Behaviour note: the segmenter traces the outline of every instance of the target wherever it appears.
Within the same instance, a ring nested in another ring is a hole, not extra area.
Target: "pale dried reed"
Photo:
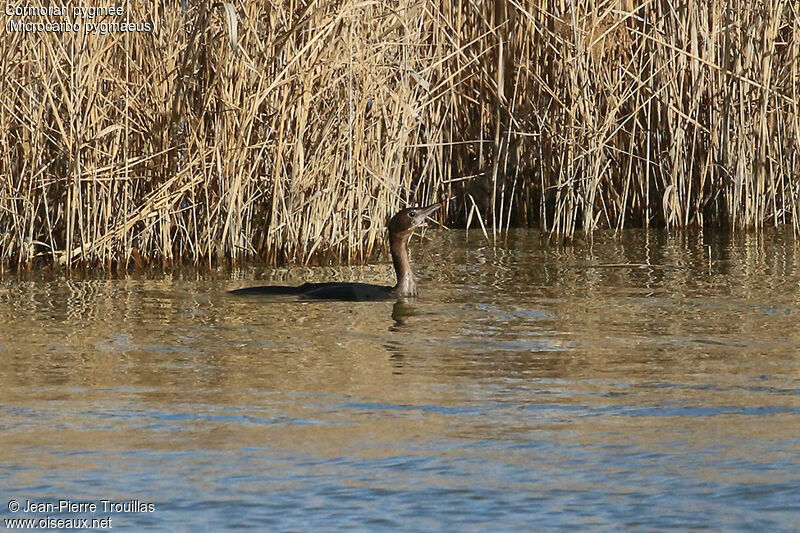
[[[453,197],[444,215],[457,222],[478,222],[489,239],[511,225],[537,225],[552,235],[567,237],[599,227],[717,225],[734,229],[789,223],[800,229],[797,197],[800,190],[800,16],[796,2],[622,0],[332,1],[240,1],[215,7],[198,3],[183,11],[177,3],[160,1],[131,4],[124,16],[132,22],[154,21],[152,33],[4,33],[0,48],[0,262],[122,265],[185,260],[200,264],[251,257],[306,262],[321,254],[342,261],[363,261],[382,245],[385,220],[401,205]]]

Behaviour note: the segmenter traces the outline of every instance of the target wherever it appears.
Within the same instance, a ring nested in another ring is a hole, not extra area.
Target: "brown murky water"
[[[422,296],[412,304],[315,302],[231,296],[224,291],[273,279],[292,282],[344,279],[385,283],[391,280],[389,263],[360,268],[248,269],[202,275],[184,273],[113,280],[32,280],[6,276],[0,286],[0,518],[113,518],[112,528],[212,531],[243,526],[271,530],[345,529],[578,530],[609,529],[797,530],[800,511],[800,251],[788,232],[733,237],[634,231],[564,248],[544,247],[533,232],[514,232],[502,246],[490,248],[475,233],[428,231],[426,243],[411,243]],[[10,512],[8,501],[56,502],[153,502],[153,512]]]

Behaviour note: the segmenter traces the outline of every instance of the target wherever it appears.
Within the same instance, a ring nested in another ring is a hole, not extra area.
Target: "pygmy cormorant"
[[[397,280],[397,284],[393,286],[385,286],[362,283],[340,282],[305,283],[299,286],[256,286],[230,291],[230,294],[243,295],[296,295],[304,299],[356,301],[365,300],[387,300],[417,296],[417,289],[408,254],[408,244],[414,229],[424,223],[429,216],[441,207],[440,202],[426,207],[414,207],[403,209],[391,218],[388,225],[390,249]]]

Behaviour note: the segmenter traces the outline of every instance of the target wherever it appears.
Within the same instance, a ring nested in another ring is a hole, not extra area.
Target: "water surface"
[[[392,267],[385,261],[366,267],[332,267],[134,274],[123,279],[90,279],[4,274],[0,291],[0,518],[112,517],[113,529],[201,531],[241,528],[282,531],[329,530],[633,530],[794,531],[800,521],[800,254],[789,232],[731,236],[633,231],[564,247],[543,246],[537,232],[515,232],[494,248],[475,233],[432,231],[411,246],[422,296],[414,302],[300,302],[291,298],[231,297],[225,291],[270,280],[286,283],[335,279],[388,283]],[[7,501],[113,501],[154,503],[154,512],[10,513]]]

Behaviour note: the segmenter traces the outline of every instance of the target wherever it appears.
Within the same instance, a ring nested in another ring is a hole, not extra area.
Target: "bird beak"
[[[430,215],[442,207],[442,203],[436,203],[429,206],[422,208],[420,208],[415,219],[417,225],[423,225]]]

